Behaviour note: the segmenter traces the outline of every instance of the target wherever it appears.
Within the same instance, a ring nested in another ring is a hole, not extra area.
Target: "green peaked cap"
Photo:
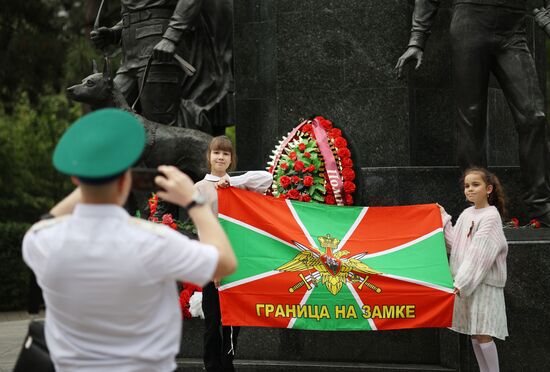
[[[133,165],[139,158],[145,146],[145,132],[144,128],[137,118],[128,112],[117,109],[102,109],[83,116],[71,125],[63,135],[56,146],[53,156],[53,164],[56,169],[64,174],[93,179],[107,177],[122,173]]]

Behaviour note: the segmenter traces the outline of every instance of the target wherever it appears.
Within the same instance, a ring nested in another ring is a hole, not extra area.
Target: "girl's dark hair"
[[[461,179],[461,182],[464,183],[465,177],[472,173],[476,173],[480,175],[485,183],[493,186],[493,191],[489,195],[488,201],[490,205],[495,206],[498,210],[502,218],[506,218],[507,213],[506,206],[506,202],[505,193],[500,181],[496,175],[490,172],[486,169],[481,167],[472,167],[465,170]]]
[[[233,171],[236,169],[237,159],[236,153],[233,145],[231,140],[226,135],[222,135],[213,138],[209,144],[206,155],[207,164],[207,168],[211,171],[211,152],[215,150],[231,152],[231,162],[228,171]]]

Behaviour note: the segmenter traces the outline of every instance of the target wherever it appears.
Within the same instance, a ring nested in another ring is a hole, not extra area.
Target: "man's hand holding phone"
[[[159,175],[159,171],[154,168],[131,168],[132,180],[132,190],[136,191],[155,192],[159,191],[159,186],[155,182],[155,178]]]
[[[192,200],[195,192],[194,188],[194,184],[190,177],[185,174],[175,167],[163,165],[157,168],[158,174],[154,180],[158,190],[157,195],[162,199],[171,203],[186,207]]]

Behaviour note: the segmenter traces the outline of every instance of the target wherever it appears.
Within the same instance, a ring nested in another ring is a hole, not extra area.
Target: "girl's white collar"
[[[211,182],[216,182],[220,180],[220,177],[210,174],[206,174],[205,178],[204,179]]]

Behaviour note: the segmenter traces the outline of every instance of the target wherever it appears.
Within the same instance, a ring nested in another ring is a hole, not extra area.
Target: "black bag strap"
[[[29,314],[38,314],[40,310],[40,306],[45,303],[44,302],[42,291],[40,287],[37,282],[36,277],[33,271],[29,270],[30,271],[28,287],[28,293],[27,310]],[[43,220],[55,218],[56,217],[48,212],[40,217],[40,220]]]
[[[40,310],[40,306],[44,303],[42,291],[37,282],[36,277],[31,269],[29,277],[28,290],[28,295],[27,310],[29,314],[38,314]]]

